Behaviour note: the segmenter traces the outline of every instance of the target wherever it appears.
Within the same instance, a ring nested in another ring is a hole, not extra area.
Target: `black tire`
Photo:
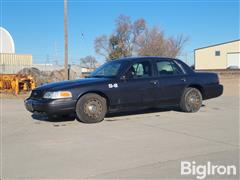
[[[106,99],[103,97],[97,94],[93,93],[90,93],[83,95],[77,102],[76,106],[76,110],[77,120],[82,122],[85,123],[95,123],[103,121],[107,111],[107,106]]]
[[[180,105],[180,109],[185,112],[197,112],[199,110],[202,105],[202,96],[201,92],[198,89],[190,87],[188,88],[186,88],[183,93],[181,98]]]

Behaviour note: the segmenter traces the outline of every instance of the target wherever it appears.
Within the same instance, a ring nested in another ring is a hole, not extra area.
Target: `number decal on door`
[[[111,88],[118,88],[118,84],[116,83],[112,84],[108,84],[108,87]]]

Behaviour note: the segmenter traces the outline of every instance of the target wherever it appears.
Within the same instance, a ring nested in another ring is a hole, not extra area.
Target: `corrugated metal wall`
[[[0,65],[32,65],[32,55],[28,54],[16,54],[4,53],[0,53]]]

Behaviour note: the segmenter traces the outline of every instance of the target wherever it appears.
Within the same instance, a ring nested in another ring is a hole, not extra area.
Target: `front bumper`
[[[75,112],[75,110],[76,100],[68,99],[54,99],[56,100],[48,99],[37,99],[29,98],[24,101],[24,102],[26,109],[31,112],[43,112],[49,114],[67,114]]]

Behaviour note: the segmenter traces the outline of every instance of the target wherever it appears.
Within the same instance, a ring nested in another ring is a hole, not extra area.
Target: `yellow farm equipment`
[[[36,87],[36,83],[33,77],[28,75],[10,74],[0,74],[0,90],[3,91],[7,91],[14,92],[17,96],[19,93],[20,92],[26,92],[31,90],[35,88]]]

